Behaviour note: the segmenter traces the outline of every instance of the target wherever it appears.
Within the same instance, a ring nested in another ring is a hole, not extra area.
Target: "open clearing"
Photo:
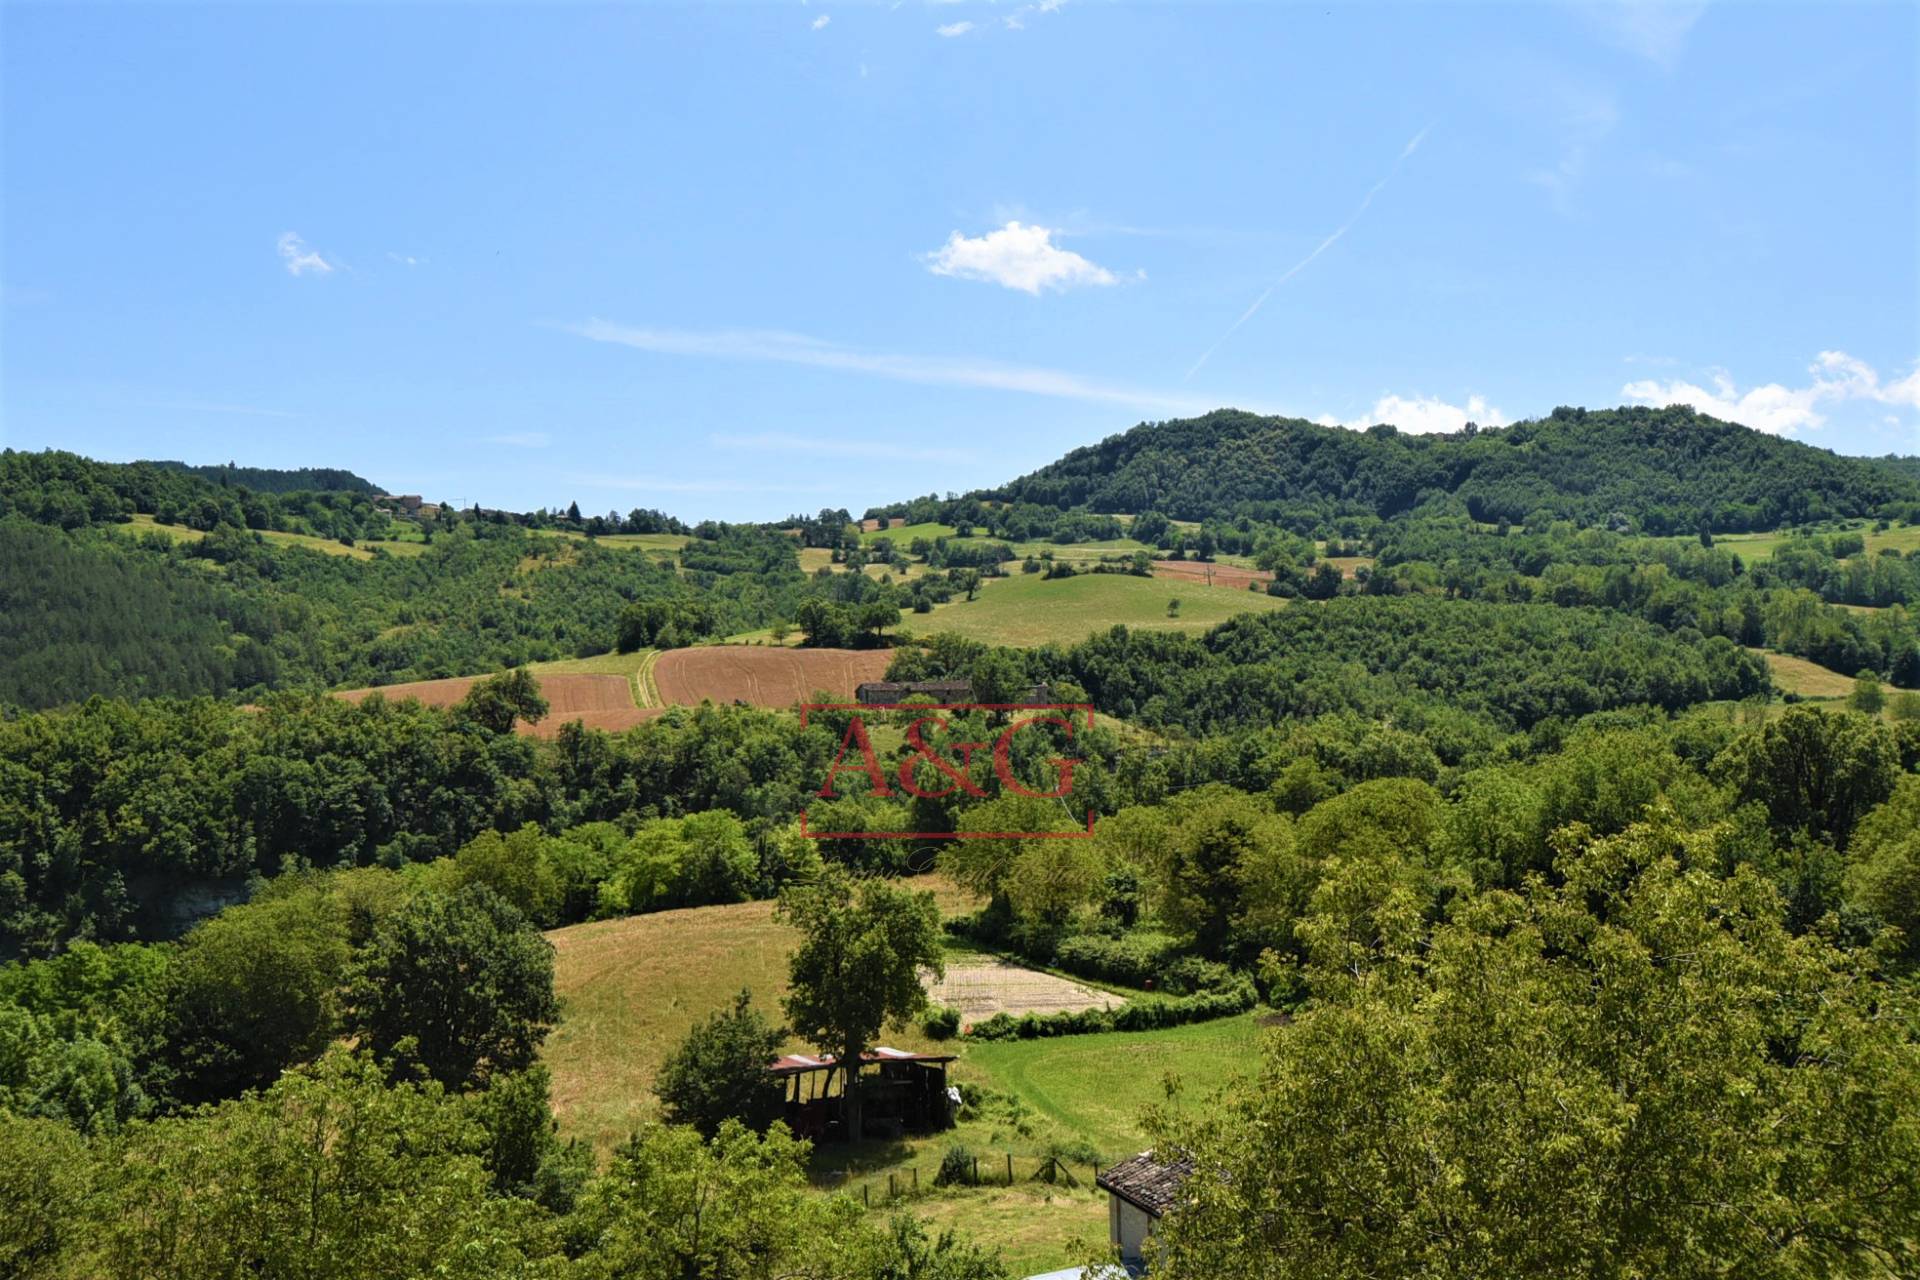
[[[1108,1164],[1147,1145],[1142,1118],[1149,1105],[1168,1105],[1164,1082],[1171,1073],[1185,1084],[1173,1106],[1203,1108],[1224,1078],[1250,1069],[1262,1032],[1254,1014],[1160,1031],[1104,1034],[992,1043],[945,1042],[939,1050],[957,1054],[953,1079],[990,1091],[988,1101],[949,1131],[925,1137],[819,1147],[811,1164],[817,1185],[858,1195],[865,1186],[876,1213],[886,1212],[890,1173],[902,1190],[917,1183],[923,1193],[897,1205],[935,1226],[960,1226],[1002,1248],[1015,1276],[1070,1265],[1102,1247],[1106,1232],[1105,1198],[1087,1187],[1091,1163]],[[773,919],[771,902],[668,911],[550,931],[563,1016],[541,1051],[553,1079],[553,1104],[562,1137],[586,1140],[603,1155],[658,1111],[650,1088],[660,1066],[687,1031],[747,986],[757,1007],[776,1019],[786,986],[786,958],[796,935]],[[1015,1161],[1015,1184],[931,1190],[942,1156],[956,1142],[978,1155],[983,1180],[1002,1180],[1007,1156]],[[1051,1186],[1030,1179],[1041,1157],[1065,1149],[1080,1187]],[[937,876],[908,882],[932,889],[948,914],[973,908],[978,901]],[[911,1051],[937,1048],[917,1029],[887,1028],[880,1042]],[[978,958],[956,956],[956,966]]]
[[[986,957],[957,957],[947,962],[944,978],[925,982],[930,1000],[959,1009],[965,1027],[1002,1012],[1017,1016],[1030,1012],[1044,1014],[1098,1008],[1114,1008],[1126,1002],[1122,997],[1060,977],[1020,966],[1011,961]]]
[[[1255,591],[1169,578],[1144,578],[1120,574],[1085,574],[1049,580],[1037,574],[1018,574],[1008,578],[986,580],[976,601],[955,600],[926,615],[908,615],[901,627],[922,635],[949,631],[984,642],[1025,647],[1048,643],[1073,644],[1120,624],[1139,630],[1199,632],[1239,614],[1285,607],[1287,601]],[[1169,602],[1179,600],[1178,616],[1168,616]]]
[[[1262,590],[1273,577],[1272,572],[1229,564],[1188,560],[1162,560],[1153,561],[1155,577],[1182,580],[1219,589],[1235,589],[1246,593],[1250,584],[1257,584]]]
[[[905,524],[886,529],[862,530],[860,539],[863,544],[869,545],[882,538],[888,539],[898,548],[905,549],[915,538],[923,538],[929,541],[944,537],[952,538],[956,531],[952,526],[934,523]]]
[[[555,947],[555,983],[564,1014],[543,1048],[543,1059],[553,1072],[553,1104],[563,1133],[589,1141],[606,1151],[656,1111],[651,1085],[662,1061],[691,1027],[725,1005],[743,987],[751,990],[759,1007],[777,1019],[779,998],[786,992],[786,961],[797,935],[774,919],[771,901],[660,912],[566,927],[546,934]],[[934,892],[944,911],[962,911],[974,905],[972,897],[939,877],[923,877],[908,883]],[[917,1030],[887,1030],[882,1041],[904,1049],[928,1049],[933,1044]]]
[[[1769,651],[1754,649],[1765,657],[1774,680],[1781,690],[1807,698],[1831,698],[1848,696],[1854,689],[1853,679],[1803,658]]]
[[[1810,536],[1824,538],[1843,532],[1857,533],[1864,539],[1866,554],[1871,555],[1886,549],[1894,549],[1909,554],[1920,550],[1920,525],[1897,526],[1876,533],[1866,521],[1854,521],[1835,526],[1814,529]],[[1782,546],[1803,535],[1790,528],[1763,532],[1714,535],[1715,548],[1735,552],[1747,560],[1769,557]],[[1691,537],[1668,540],[1692,541]]]
[[[283,547],[296,546],[330,555],[366,560],[372,559],[375,547],[398,556],[418,556],[428,549],[424,542],[413,540],[373,540],[361,541],[350,547],[334,539],[281,531],[259,530],[257,535],[271,545]],[[165,525],[158,523],[152,515],[136,514],[123,525],[111,526],[134,534],[159,533],[179,541],[200,541],[206,533],[179,524]]]
[[[651,676],[665,705],[697,705],[703,701],[725,704],[738,700],[760,707],[783,708],[810,700],[815,692],[826,691],[839,700],[850,700],[858,683],[881,679],[893,655],[890,650],[805,649],[764,646],[704,646],[664,651],[653,666]]]
[[[562,724],[575,720],[589,727],[612,731],[628,729],[659,713],[657,709],[645,709],[635,705],[628,677],[614,674],[570,674],[536,673],[542,694],[549,702],[549,714],[537,724],[517,723],[515,731],[541,737],[554,737]],[[449,707],[462,700],[481,677],[460,677],[341,691],[333,695],[356,704],[377,691],[392,702],[412,698],[432,707]]]

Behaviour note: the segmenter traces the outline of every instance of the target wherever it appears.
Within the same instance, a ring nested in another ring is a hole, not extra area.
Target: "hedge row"
[[[1060,940],[1051,959],[1054,967],[1083,978],[1137,988],[1155,988],[1176,996],[1229,989],[1235,978],[1229,966],[1190,955],[1179,955],[1177,940],[1161,933],[1135,932],[1117,938],[1094,934],[1075,935]]]
[[[1252,1008],[1258,1000],[1253,985],[1242,978],[1223,990],[1170,999],[1158,998],[1137,999],[1112,1010],[1096,1008],[1045,1015],[1029,1013],[1019,1017],[1003,1012],[973,1026],[967,1033],[968,1039],[990,1041],[1040,1038],[1105,1032],[1154,1030],[1235,1015]]]

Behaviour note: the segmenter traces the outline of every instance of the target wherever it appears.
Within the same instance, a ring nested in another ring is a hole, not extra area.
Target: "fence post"
[[[912,1168],[912,1188],[917,1194],[918,1186],[917,1165]]]
[[[862,1186],[863,1202],[863,1207],[870,1207],[869,1184],[863,1182]]]
[[[1010,1151],[1006,1155],[1006,1166],[1007,1172],[1006,1185],[1010,1187],[1013,1180],[1012,1158]]]
[[[889,1200],[897,1199],[897,1193],[895,1181],[895,1172],[889,1171]]]
[[[978,1159],[976,1155],[972,1159],[972,1185],[979,1186],[979,1181]]]

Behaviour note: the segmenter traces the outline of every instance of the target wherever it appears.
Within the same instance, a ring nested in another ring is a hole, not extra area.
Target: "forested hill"
[[[263,468],[228,464],[195,465],[173,460],[152,460],[143,465],[188,473],[227,487],[241,487],[255,492],[279,494],[303,491],[344,492],[375,496],[385,492],[380,486],[350,471],[328,467],[289,469]]]
[[[1905,455],[1889,454],[1873,459],[1878,465],[1899,475],[1920,481],[1920,455]]]
[[[1302,514],[1398,516],[1409,512],[1463,510],[1480,521],[1520,523],[1541,512],[1591,525],[1625,514],[1647,533],[1693,532],[1706,521],[1716,533],[1746,531],[1828,518],[1920,510],[1920,478],[1874,460],[1846,457],[1678,408],[1558,409],[1545,419],[1448,435],[1407,435],[1383,424],[1362,432],[1224,409],[1196,419],[1142,425],[1083,449],[1001,488],[998,497],[1064,509],[1085,506],[1097,512],[1159,511],[1175,519],[1199,520],[1244,515],[1274,520]]]

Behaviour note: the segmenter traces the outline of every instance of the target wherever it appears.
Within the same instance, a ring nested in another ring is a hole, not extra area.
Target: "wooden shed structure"
[[[952,1125],[954,1107],[947,1081],[947,1066],[956,1055],[919,1054],[881,1046],[862,1056],[859,1067],[864,1129],[886,1136],[939,1131]],[[821,1140],[847,1139],[843,1110],[846,1076],[834,1055],[813,1056],[794,1054],[775,1060],[768,1072],[784,1085],[784,1119],[796,1136]]]

